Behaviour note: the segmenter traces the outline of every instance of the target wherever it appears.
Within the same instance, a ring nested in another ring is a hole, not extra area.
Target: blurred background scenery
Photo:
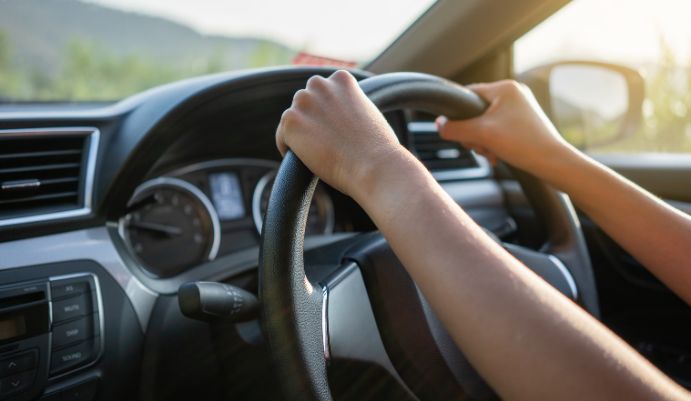
[[[115,101],[160,84],[204,74],[248,68],[290,64],[298,53],[305,52],[364,65],[375,57],[432,4],[434,0],[353,0],[349,1],[305,0],[280,1],[264,0],[240,1],[194,0],[0,0],[0,103],[47,102]],[[640,71],[645,77],[647,94],[643,109],[644,122],[638,132],[616,142],[586,149],[593,152],[656,152],[691,153],[691,23],[691,2],[684,0],[575,0],[517,41],[514,47],[515,71],[520,73],[538,65],[561,60],[598,60],[626,65]],[[362,14],[364,7],[373,12]]]
[[[185,26],[162,18],[118,10],[77,1],[31,0],[9,0],[0,3],[0,96],[9,99],[49,101],[47,100],[116,100],[156,85],[192,76],[234,69],[266,65],[289,63],[294,51],[285,45],[271,40],[239,37],[205,36]]]
[[[520,73],[538,65],[563,60],[587,60],[608,62],[628,66],[640,72],[645,80],[646,99],[643,104],[643,121],[637,132],[613,142],[583,149],[593,153],[691,153],[691,22],[691,0],[575,0],[517,41],[514,47],[514,65],[516,72]],[[603,126],[602,130],[590,134],[606,136],[608,127]],[[568,132],[561,131],[567,139],[571,139]],[[593,96],[602,96],[595,90]],[[572,137],[582,133],[572,133]]]
[[[0,100],[45,101],[113,101],[163,83],[204,74],[248,68],[290,64],[300,50],[358,63],[376,55],[431,4],[433,0],[385,0],[374,2],[366,0],[339,1],[303,0],[280,1],[270,0],[90,0],[0,0]],[[361,13],[366,6],[372,13]]]

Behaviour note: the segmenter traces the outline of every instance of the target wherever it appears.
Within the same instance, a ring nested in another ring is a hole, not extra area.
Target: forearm
[[[556,400],[579,399],[682,399],[683,392],[609,331],[518,262],[493,241],[454,203],[416,160],[402,153],[385,166],[379,168],[374,179],[355,197],[373,219],[458,344],[481,373],[505,399],[551,399]]]
[[[691,305],[691,255],[688,250],[691,246],[691,218],[664,204],[621,177],[590,159],[566,143],[541,109],[532,94],[519,84],[509,81],[503,81],[498,83],[474,85],[473,89],[491,104],[482,116],[474,119],[453,121],[439,120],[440,133],[444,138],[457,141],[534,174],[555,187],[569,194],[576,204],[613,238],[679,295]]]
[[[688,303],[691,304],[691,223],[690,217],[664,203],[604,166],[575,150],[565,149],[563,156],[550,158],[546,167],[539,170],[544,179],[557,188],[569,194],[574,203],[597,223],[606,232],[625,249]]]

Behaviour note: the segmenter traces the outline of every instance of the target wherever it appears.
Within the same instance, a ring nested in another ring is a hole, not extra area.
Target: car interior
[[[328,76],[341,67],[296,65],[228,71],[169,82],[112,103],[10,102],[0,106],[0,400],[273,400],[298,397],[304,386],[322,386],[336,400],[499,400],[457,347],[366,213],[355,201],[315,178],[293,154],[283,160],[275,145],[276,126],[295,94],[314,75]],[[458,85],[515,78],[529,86],[546,112],[565,133],[570,121],[556,119],[566,106],[555,101],[557,70],[565,75],[582,71],[609,74],[624,83],[625,99],[612,137],[625,136],[639,128],[644,102],[644,77],[632,68],[589,60],[564,60],[515,73],[513,43],[569,2],[562,0],[437,0],[372,61],[349,69],[392,126],[402,144],[420,159],[447,193],[492,237],[539,275],[606,325],[678,383],[691,390],[691,309],[570,203],[569,198],[528,174],[501,163],[494,165],[478,154],[439,137],[433,119],[440,114],[465,119],[482,113],[486,104]],[[679,155],[604,154],[593,157],[686,213],[691,213],[691,160]]]

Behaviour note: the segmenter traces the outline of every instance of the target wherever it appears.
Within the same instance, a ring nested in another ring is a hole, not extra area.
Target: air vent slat
[[[45,157],[58,156],[62,156],[81,155],[82,151],[81,149],[65,149],[67,150],[44,151],[30,152],[16,153],[0,154],[0,160],[15,159],[34,158]]]
[[[62,192],[50,194],[20,198],[16,198],[7,200],[0,199],[0,206],[5,205],[16,203],[25,202],[29,202],[49,200],[55,199],[68,198],[76,198],[78,194],[75,190],[70,192]]]
[[[478,167],[478,163],[473,154],[462,146],[454,142],[444,140],[438,135],[434,123],[428,122],[414,122],[409,125],[409,141],[411,150],[426,167],[432,171],[463,169]]]
[[[28,218],[32,221],[40,220],[39,216],[59,216],[59,212],[83,210],[85,203],[86,157],[93,131],[89,130],[54,130],[48,129],[43,131],[0,131],[0,226],[9,221],[21,221]]]
[[[32,172],[36,171],[59,170],[79,168],[81,163],[63,163],[61,164],[53,164],[32,166],[15,168],[8,168],[0,169],[0,175],[4,174],[19,173]]]

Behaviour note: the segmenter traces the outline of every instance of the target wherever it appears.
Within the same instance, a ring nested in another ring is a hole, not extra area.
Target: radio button
[[[5,396],[26,390],[32,385],[35,377],[36,371],[32,370],[30,371],[20,373],[4,378],[0,382],[0,396]]]
[[[37,364],[36,359],[36,350],[28,352],[22,353],[11,356],[0,361],[0,377],[5,377],[20,372],[28,370],[35,369]]]
[[[90,287],[89,282],[85,281],[78,281],[72,280],[66,279],[68,280],[60,280],[51,282],[51,294],[53,300],[68,297],[85,293],[90,291]]]
[[[53,303],[53,322],[56,323],[77,317],[83,316],[92,313],[91,301],[91,297],[89,293],[59,301]]]
[[[88,316],[81,319],[58,325],[53,328],[53,347],[58,348],[71,344],[83,341],[93,336],[94,334],[94,324],[92,316]]]
[[[95,357],[94,348],[94,340],[89,340],[80,344],[57,351],[52,353],[51,363],[50,375],[61,373],[91,361]]]

